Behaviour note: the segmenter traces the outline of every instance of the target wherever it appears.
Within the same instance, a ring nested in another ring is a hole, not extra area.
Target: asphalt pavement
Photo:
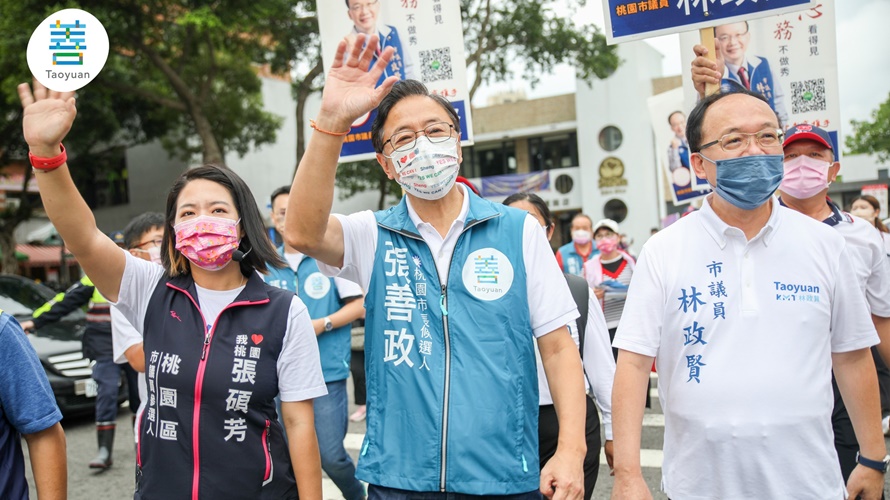
[[[135,460],[134,438],[129,408],[122,407],[118,415],[116,437],[114,447],[114,466],[102,472],[93,472],[86,466],[97,450],[93,416],[65,419],[62,423],[67,436],[68,456],[68,476],[69,500],[118,500],[132,498],[134,482]],[[651,393],[653,408],[647,410],[644,417],[641,458],[644,477],[656,500],[668,498],[660,490],[664,420],[656,393],[657,376],[653,376]],[[345,444],[353,459],[357,459],[365,431],[365,422],[350,422]],[[613,479],[609,474],[604,455],[601,455],[601,469],[592,499],[610,499]],[[323,483],[325,500],[343,498],[333,483],[325,477]],[[29,469],[27,478],[32,486],[31,497],[37,499]],[[350,414],[354,411],[350,382]],[[885,492],[890,485],[890,477],[885,484]]]

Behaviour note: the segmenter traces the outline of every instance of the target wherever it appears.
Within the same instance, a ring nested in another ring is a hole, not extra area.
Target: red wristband
[[[60,142],[61,153],[55,157],[49,158],[43,158],[35,156],[29,151],[29,160],[33,168],[46,171],[54,170],[67,162],[67,153],[63,145]]]

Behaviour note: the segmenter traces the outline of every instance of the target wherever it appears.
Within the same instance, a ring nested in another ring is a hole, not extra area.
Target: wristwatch
[[[886,455],[881,461],[872,460],[864,457],[857,451],[856,458],[856,462],[862,465],[876,470],[882,473],[886,473],[890,464],[890,454]]]
[[[323,319],[324,323],[324,330],[325,332],[329,332],[333,330],[333,324],[330,318],[331,317],[326,317]]]

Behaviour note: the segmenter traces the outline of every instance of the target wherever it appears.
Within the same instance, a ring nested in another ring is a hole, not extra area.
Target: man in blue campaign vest
[[[354,24],[353,30],[346,37],[347,43],[352,45],[360,32],[368,36],[376,34],[379,38],[379,48],[372,58],[372,65],[376,63],[378,55],[387,48],[392,47],[394,51],[393,56],[382,73],[377,83],[379,86],[387,77],[396,76],[401,80],[410,79],[417,79],[412,59],[404,49],[397,29],[393,26],[385,24],[378,26],[378,19],[380,11],[380,0],[345,0],[348,9],[347,14]]]
[[[593,224],[591,218],[585,214],[581,213],[577,213],[572,219],[571,228],[571,234],[572,240],[558,249],[556,253],[556,259],[560,268],[563,272],[578,276],[584,276],[584,263],[600,252],[593,243]]]
[[[746,52],[751,39],[748,22],[743,21],[715,27],[716,64],[703,57],[697,57],[692,64],[694,76],[705,68],[716,70],[723,75],[719,82],[712,78],[707,81],[713,83],[720,83],[723,91],[727,92],[742,88],[761,94],[767,101],[778,117],[780,128],[785,128],[791,124],[785,101],[785,95],[767,59],[753,55],[749,57]],[[702,45],[695,45],[694,49],[696,56],[704,56],[707,51]],[[704,95],[704,82],[696,86],[700,96]]]
[[[285,242],[278,250],[290,267],[283,269],[270,267],[270,273],[263,277],[268,284],[297,293],[307,306],[317,336],[322,368],[328,394],[314,400],[315,423],[323,469],[340,490],[346,500],[359,500],[365,497],[364,486],[355,478],[355,467],[343,444],[348,425],[348,398],[346,386],[349,370],[352,322],[364,315],[362,290],[356,284],[340,278],[330,278],[320,273],[316,261],[299,252]],[[285,186],[274,191],[271,197],[272,209],[272,220],[280,234],[285,235],[284,221],[291,187]]]
[[[344,40],[327,78],[317,126],[295,176],[284,235],[290,244],[316,258],[323,273],[349,278],[366,290],[366,363],[368,402],[367,433],[359,458],[357,477],[369,483],[369,499],[445,498],[451,496],[519,499],[547,497],[580,499],[583,492],[585,404],[580,356],[565,326],[579,315],[539,223],[527,213],[484,200],[456,182],[461,159],[459,117],[451,104],[416,81],[388,78],[375,90],[375,84],[394,51],[387,48],[367,74],[378,40],[359,37],[350,48]],[[385,211],[331,216],[336,166],[343,139],[335,134],[377,105],[377,115],[371,132],[378,161],[389,178],[398,181],[406,193],[398,205]],[[534,346],[537,341],[560,423],[557,454],[539,472],[537,432],[538,401]]]

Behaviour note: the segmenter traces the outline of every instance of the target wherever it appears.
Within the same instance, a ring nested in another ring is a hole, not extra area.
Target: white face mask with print
[[[399,183],[407,193],[425,200],[438,200],[445,196],[454,185],[459,171],[459,157],[457,147],[457,138],[452,137],[445,141],[433,144],[425,135],[417,138],[415,148],[411,151],[391,157],[399,177]]]

